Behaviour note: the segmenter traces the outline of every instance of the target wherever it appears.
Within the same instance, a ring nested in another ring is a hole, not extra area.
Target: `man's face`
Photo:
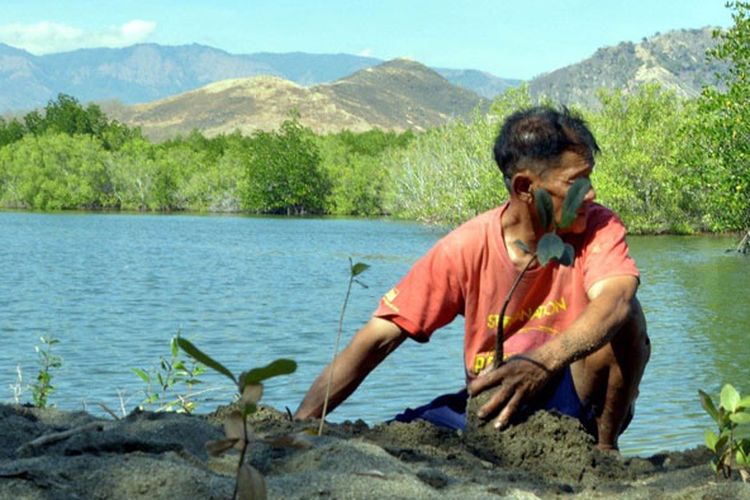
[[[573,151],[565,151],[561,156],[559,162],[536,179],[535,188],[543,188],[548,191],[551,196],[553,203],[555,221],[559,228],[562,218],[562,208],[565,197],[570,186],[579,178],[589,178],[593,169],[593,160]],[[559,230],[560,233],[583,233],[586,228],[586,213],[589,206],[595,199],[595,192],[593,186],[586,195],[578,211],[577,217],[569,227]]]

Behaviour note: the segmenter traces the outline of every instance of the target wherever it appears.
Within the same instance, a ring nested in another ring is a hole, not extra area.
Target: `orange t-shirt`
[[[383,296],[374,316],[390,319],[417,341],[426,342],[435,330],[449,323],[458,315],[465,316],[464,358],[467,378],[471,379],[492,363],[500,309],[518,272],[512,264],[504,243],[501,217],[507,203],[465,223],[438,241],[428,253],[417,261],[400,283]],[[620,220],[612,211],[598,204],[591,204],[587,212],[587,225],[585,233],[563,235],[563,240],[573,245],[576,250],[574,266],[568,267],[555,263],[530,269],[519,284],[506,311],[504,353],[506,357],[525,352],[540,346],[553,336],[563,331],[578,317],[589,302],[586,292],[596,281],[618,275],[640,276],[634,261],[630,256],[625,239],[626,230]]]

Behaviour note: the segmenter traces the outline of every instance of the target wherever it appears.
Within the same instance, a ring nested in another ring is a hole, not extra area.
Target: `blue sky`
[[[202,43],[234,53],[275,52],[351,53],[387,59],[404,56],[435,67],[480,69],[502,77],[526,79],[590,57],[597,48],[625,41],[637,42],[646,37],[673,29],[731,25],[731,11],[724,6],[725,0],[465,0],[346,0],[291,1],[287,0],[181,0],[125,1],[103,0],[3,0],[0,17],[0,42],[38,54],[101,46],[120,47],[145,42],[173,45]]]

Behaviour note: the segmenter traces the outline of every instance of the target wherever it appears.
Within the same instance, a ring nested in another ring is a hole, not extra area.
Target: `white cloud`
[[[156,30],[156,23],[151,21],[137,20],[131,20],[120,26],[111,26],[98,31],[92,31],[88,32],[72,26],[46,21],[33,24],[26,24],[16,23],[0,25],[0,42],[38,54],[61,52],[80,48],[101,47],[121,47],[131,45],[145,40]]]
[[[372,49],[368,48],[366,48],[357,53],[358,56],[367,57],[372,57],[372,53],[373,53]]]

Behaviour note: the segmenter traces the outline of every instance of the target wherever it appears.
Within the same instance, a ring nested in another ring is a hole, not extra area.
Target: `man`
[[[496,140],[493,152],[510,194],[508,203],[475,217],[443,238],[413,266],[405,278],[383,297],[373,317],[356,335],[336,359],[329,405],[331,409],[343,402],[381,361],[408,337],[425,343],[436,329],[452,321],[458,314],[465,316],[464,344],[467,390],[454,395],[443,396],[424,406],[395,417],[402,422],[420,418],[455,429],[465,424],[464,408],[467,396],[490,390],[495,392],[477,415],[493,419],[499,429],[539,408],[553,409],[579,419],[596,438],[600,449],[617,450],[617,438],[630,420],[643,370],[651,352],[643,314],[635,295],[640,276],[625,242],[625,229],[614,213],[594,202],[594,189],[589,190],[573,224],[558,234],[577,251],[573,267],[552,263],[544,267],[534,262],[513,294],[504,319],[497,315],[516,276],[529,263],[543,230],[535,208],[535,191],[543,187],[552,197],[556,223],[560,222],[563,201],[570,185],[578,178],[591,176],[598,145],[584,122],[565,109],[561,112],[545,107],[535,107],[515,113],[506,120]],[[300,419],[321,416],[330,366],[315,381],[294,416]],[[506,363],[492,370],[498,322],[502,320],[505,328],[504,347]],[[516,243],[520,239],[532,252],[525,253]]]

